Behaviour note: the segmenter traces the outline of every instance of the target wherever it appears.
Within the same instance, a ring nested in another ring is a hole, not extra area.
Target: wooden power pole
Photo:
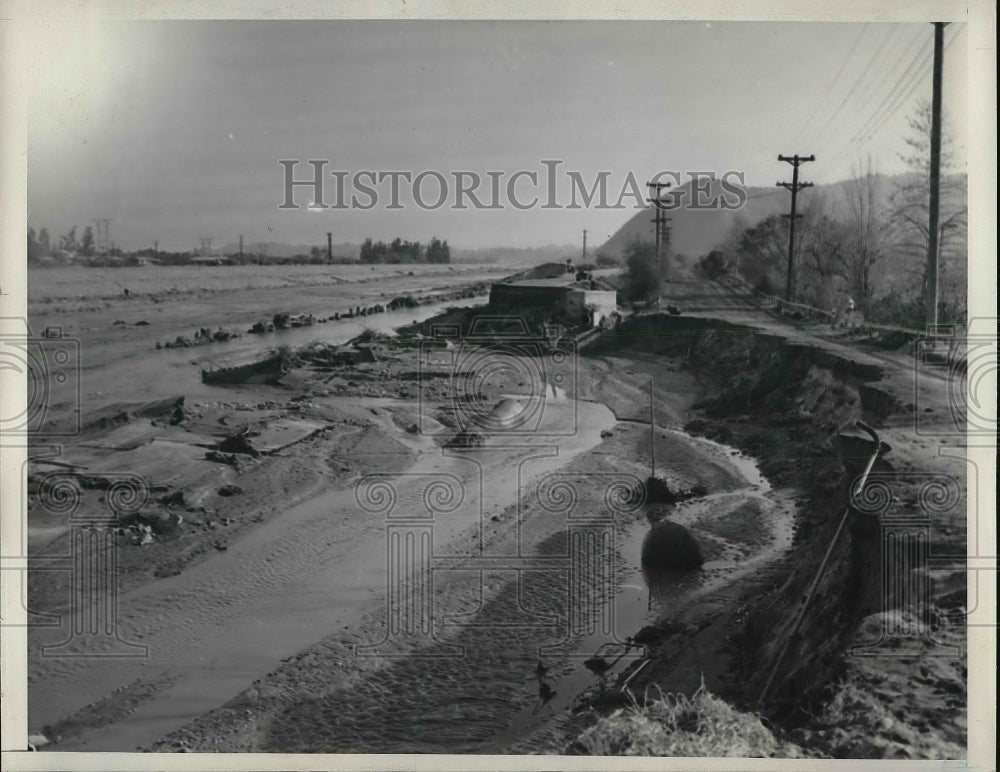
[[[658,263],[660,258],[662,245],[663,225],[666,219],[663,213],[661,193],[662,189],[671,187],[671,183],[667,182],[646,182],[647,186],[651,189],[656,189],[652,197],[646,200],[654,205],[654,218],[652,222],[654,223],[655,241],[656,256]]]
[[[790,216],[788,266],[787,270],[785,300],[790,302],[792,298],[794,261],[794,241],[796,217],[796,206],[797,194],[800,189],[811,187],[813,183],[805,182],[799,182],[798,175],[799,167],[802,163],[815,161],[815,154],[807,157],[796,154],[790,157],[779,154],[778,160],[790,163],[793,167],[793,179],[791,183],[778,181],[775,186],[784,187],[792,192]]]
[[[928,245],[926,275],[925,320],[928,325],[937,325],[938,317],[938,283],[940,178],[943,47],[943,40],[945,23],[935,22],[934,27],[932,118],[930,142],[929,197]]]
[[[586,265],[587,251],[587,230],[583,228],[583,235],[582,258],[582,263]]]
[[[655,479],[655,427],[654,404],[654,384],[651,378],[649,384],[650,406],[650,451],[651,455],[650,460],[650,475],[651,479]]]

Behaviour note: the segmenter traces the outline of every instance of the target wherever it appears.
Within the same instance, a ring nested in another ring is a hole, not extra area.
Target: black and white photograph
[[[786,1],[752,7],[563,3],[508,13],[492,5],[203,3],[5,3],[0,17],[3,215],[0,324],[4,769],[588,768],[716,768],[803,769],[839,760],[952,761],[970,769],[995,769],[996,159],[995,6],[987,3],[877,2],[843,11]]]

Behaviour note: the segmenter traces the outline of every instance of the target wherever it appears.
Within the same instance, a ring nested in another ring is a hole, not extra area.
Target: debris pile
[[[240,333],[227,330],[220,327],[215,331],[212,331],[208,328],[201,328],[194,333],[192,337],[180,335],[173,340],[162,344],[158,341],[156,343],[156,349],[169,348],[184,348],[212,344],[210,343],[221,342],[240,337]]]
[[[466,449],[482,447],[485,442],[485,437],[481,434],[475,432],[463,431],[457,433],[452,439],[445,443],[444,447],[458,449]]]
[[[217,450],[226,454],[237,454],[248,455],[256,459],[260,454],[260,451],[252,445],[251,436],[259,436],[259,432],[248,429],[243,430],[229,435],[218,444]]]

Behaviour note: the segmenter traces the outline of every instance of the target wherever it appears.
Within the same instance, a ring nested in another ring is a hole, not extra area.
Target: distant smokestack
[[[327,231],[327,262],[332,264],[332,233]]]

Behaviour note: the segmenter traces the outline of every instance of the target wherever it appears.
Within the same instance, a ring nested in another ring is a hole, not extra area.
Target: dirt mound
[[[566,263],[549,262],[541,264],[532,268],[521,271],[504,278],[502,282],[511,282],[559,278],[567,274]]]
[[[675,570],[693,570],[701,568],[705,561],[704,555],[698,542],[691,532],[679,524],[664,520],[654,524],[642,543],[641,562],[644,567]]]
[[[708,489],[704,486],[698,485],[686,490],[681,489],[671,490],[667,482],[661,478],[649,477],[645,483],[645,493],[646,501],[653,504],[660,503],[672,504],[689,499],[707,495]]]

